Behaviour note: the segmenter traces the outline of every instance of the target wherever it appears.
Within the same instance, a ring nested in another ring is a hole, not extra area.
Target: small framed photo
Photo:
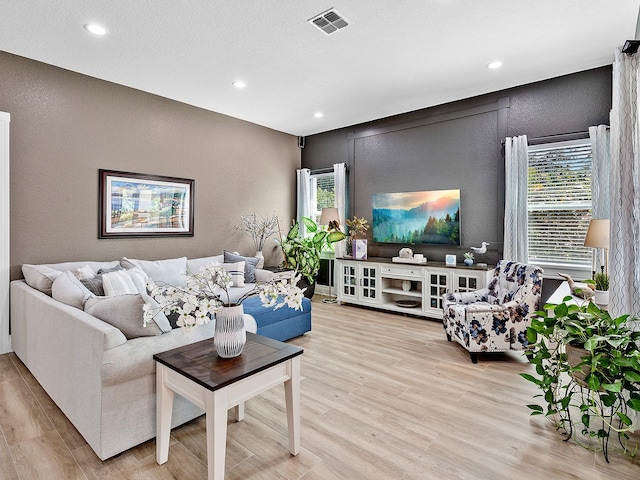
[[[456,255],[452,255],[448,254],[445,258],[445,263],[447,267],[455,267],[456,265]]]
[[[363,260],[367,259],[367,239],[354,239],[352,244],[353,254],[353,258],[357,260]]]

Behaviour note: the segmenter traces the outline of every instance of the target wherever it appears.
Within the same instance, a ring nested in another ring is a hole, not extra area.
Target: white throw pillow
[[[71,306],[81,309],[83,309],[86,301],[94,295],[76,278],[72,271],[66,271],[56,278],[52,285],[52,296],[54,299]]]
[[[221,265],[231,276],[232,282],[232,286],[237,287],[244,287],[245,283],[244,273],[245,269],[245,261],[233,263],[226,263]]]
[[[80,280],[84,280],[91,279],[95,277],[95,273],[89,265],[84,265],[86,266],[80,267],[78,268],[73,271],[74,275]]]
[[[220,255],[191,259],[187,259],[187,270],[192,273],[197,274],[201,272],[201,268],[212,263],[218,265],[222,265],[224,262],[224,255],[222,254]]]
[[[138,267],[126,270],[122,270],[106,273],[102,277],[105,296],[114,296],[141,293],[146,294],[146,274]]]
[[[133,259],[123,257],[120,264],[126,269],[136,267],[140,267],[148,277],[152,279],[156,282],[161,282],[175,286],[186,286],[186,278],[185,274],[187,266],[187,258],[185,257],[164,260],[152,261]]]

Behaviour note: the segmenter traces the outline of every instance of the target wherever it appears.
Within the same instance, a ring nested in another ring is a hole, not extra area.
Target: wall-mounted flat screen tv
[[[372,195],[372,213],[373,241],[383,243],[414,244],[449,245],[460,245],[460,190],[439,190],[435,191],[404,192],[400,193],[381,193]]]

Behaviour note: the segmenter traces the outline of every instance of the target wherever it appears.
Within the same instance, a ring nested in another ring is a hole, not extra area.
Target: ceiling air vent
[[[326,34],[329,35],[349,25],[345,18],[333,9],[331,9],[308,20],[308,21]]]

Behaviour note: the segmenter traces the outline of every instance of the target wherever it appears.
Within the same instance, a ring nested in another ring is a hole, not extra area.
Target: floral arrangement
[[[465,259],[469,259],[473,260],[474,259],[474,255],[473,252],[467,252],[463,254],[463,255]]]
[[[150,295],[158,302],[159,306],[144,305],[144,326],[148,324],[159,311],[169,314],[177,311],[179,315],[177,325],[188,330],[195,327],[209,323],[211,316],[223,307],[233,305],[230,301],[229,290],[232,284],[231,277],[227,271],[219,265],[210,264],[201,268],[200,274],[187,273],[186,287],[178,287],[166,284],[158,284],[149,278],[147,285]],[[296,286],[299,276],[290,284],[284,281],[258,283],[255,288],[245,294],[233,304],[240,304],[249,297],[259,295],[263,306],[277,309],[286,306],[298,310],[302,309],[303,290]]]
[[[352,219],[347,219],[346,223],[349,228],[349,238],[352,240],[360,236],[364,236],[369,228],[368,221],[364,217],[360,217],[360,218],[356,216]]]
[[[279,226],[278,217],[274,214],[269,217],[262,217],[255,214],[241,215],[242,224],[239,228],[243,233],[252,238],[257,251],[262,251],[267,238],[279,232]]]

